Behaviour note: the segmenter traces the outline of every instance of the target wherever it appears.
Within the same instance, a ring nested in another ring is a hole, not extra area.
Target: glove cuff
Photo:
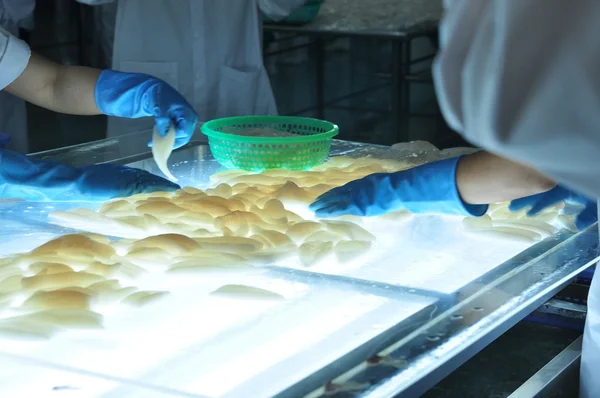
[[[419,214],[427,213],[432,214],[441,214],[471,216],[479,217],[487,212],[488,205],[476,205],[465,203],[460,196],[456,182],[456,173],[458,164],[462,156],[446,159],[440,161],[429,163],[413,169],[415,174],[412,183],[414,187],[422,187],[423,191],[422,196],[430,200],[416,202],[406,201],[405,208],[412,213]]]

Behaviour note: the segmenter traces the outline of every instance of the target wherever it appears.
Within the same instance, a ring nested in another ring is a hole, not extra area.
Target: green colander
[[[335,124],[325,121],[310,118],[281,116],[246,116],[217,119],[202,124],[201,130],[208,138],[210,150],[217,161],[227,168],[259,172],[267,169],[282,168],[292,170],[307,170],[324,162],[329,154],[333,137],[338,134],[339,129]],[[236,135],[236,131],[241,132],[253,129],[263,129],[264,128],[295,134],[295,136],[269,137]]]

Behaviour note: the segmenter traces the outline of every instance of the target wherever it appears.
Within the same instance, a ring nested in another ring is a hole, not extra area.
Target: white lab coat
[[[447,12],[440,28],[440,50],[434,68],[435,83],[442,110],[449,124],[471,142],[500,155],[532,166],[559,182],[588,195],[600,198],[600,72],[600,0],[579,0],[575,2],[560,0],[446,0]],[[581,367],[581,398],[600,398],[600,275],[595,276],[590,291]]]
[[[29,149],[28,140],[26,106],[24,101],[6,92],[0,92],[0,133],[10,134],[11,138],[8,148],[23,153],[28,153]],[[32,17],[35,6],[35,0],[0,0],[0,26],[18,38],[19,32],[19,26]]]
[[[262,50],[262,23],[259,9],[274,19],[281,19],[303,4],[305,0],[136,0],[118,0],[112,67],[119,71],[147,73],[162,79],[176,88],[192,105],[198,114],[201,122],[216,118],[241,115],[276,114],[277,110],[268,75],[263,65]],[[107,136],[115,136],[151,128],[154,122],[150,119],[126,119],[110,117]],[[83,3],[92,4],[106,3],[106,0],[77,0]]]

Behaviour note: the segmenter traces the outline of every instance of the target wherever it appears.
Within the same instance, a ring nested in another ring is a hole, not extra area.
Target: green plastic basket
[[[335,124],[325,121],[310,118],[281,116],[246,116],[217,119],[203,124],[201,130],[208,138],[210,150],[217,161],[226,168],[259,172],[267,169],[282,168],[292,170],[307,170],[322,163],[327,159],[331,146],[333,137],[338,134],[339,128]],[[234,131],[242,130],[268,128],[289,133],[297,134],[299,136],[275,137],[268,137],[236,135]]]

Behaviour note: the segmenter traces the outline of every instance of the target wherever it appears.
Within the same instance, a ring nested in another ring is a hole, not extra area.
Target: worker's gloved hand
[[[532,216],[551,206],[563,201],[567,202],[581,204],[583,208],[576,218],[576,227],[581,230],[586,228],[590,225],[597,221],[597,202],[586,197],[569,190],[564,187],[557,185],[556,187],[546,192],[541,193],[514,200],[509,204],[509,211],[518,211],[528,207],[532,208],[528,210],[527,215]]]
[[[196,113],[183,96],[167,83],[157,78],[145,74],[127,73],[109,70],[104,70],[99,76],[95,89],[95,100],[100,111],[107,115],[128,118],[137,118],[154,116],[157,129],[162,136],[166,135],[171,124],[175,127],[176,133],[174,149],[178,148],[188,143],[194,132],[198,118]]]
[[[77,168],[64,165],[52,161],[31,159],[18,153],[6,150],[0,150],[0,198],[16,198],[32,201],[101,201],[119,197],[125,197],[140,193],[148,193],[158,191],[174,191],[180,187],[176,184],[145,171],[114,164],[103,164]]]
[[[374,174],[349,183],[341,187],[336,188],[320,196],[310,207],[320,217],[334,217],[344,215],[375,216],[401,210],[407,210],[413,213],[430,213],[481,216],[487,211],[487,205],[470,205],[463,202],[458,192],[456,184],[456,168],[461,157],[456,157],[435,162],[399,172]]]

